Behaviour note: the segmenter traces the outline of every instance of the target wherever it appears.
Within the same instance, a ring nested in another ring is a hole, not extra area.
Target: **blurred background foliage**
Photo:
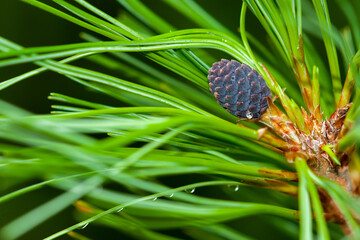
[[[6,0],[0,2],[0,35],[25,47],[56,45],[72,43],[83,42],[79,35],[84,29],[67,21],[18,0]],[[57,74],[47,70],[46,72],[28,80],[22,82],[0,92],[0,98],[8,101],[36,113],[48,113],[51,109],[51,101],[47,99],[50,92],[58,92],[67,95],[74,95],[80,98],[90,96],[95,102],[103,97],[97,96],[84,90],[84,87],[77,84],[63,76]],[[220,3],[216,0],[211,0],[207,1],[197,1],[201,6],[235,33],[237,32],[238,25],[241,6],[241,1],[229,0],[225,3]],[[147,0],[143,2],[150,8],[154,10],[179,29],[195,28],[196,25],[160,0]],[[91,0],[90,3],[112,16],[119,16],[125,9],[115,1],[109,0]],[[31,64],[26,65],[17,65],[6,68],[0,68],[0,80],[5,80],[23,73],[31,69]],[[93,69],[101,71],[99,65],[86,60],[79,60],[77,64]],[[111,72],[107,68],[106,70],[109,74],[118,77],[131,80],[131,76],[125,76],[120,72],[115,69]],[[149,61],[146,62],[172,75],[177,77],[179,76]],[[253,33],[260,37],[262,29],[254,29]],[[226,57],[224,54],[218,53],[222,57]],[[247,25],[252,25],[250,20]]]

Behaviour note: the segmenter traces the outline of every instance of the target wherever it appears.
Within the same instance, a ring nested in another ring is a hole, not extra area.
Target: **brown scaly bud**
[[[285,115],[269,100],[270,107],[269,105],[270,110],[260,120],[285,141],[290,144],[291,148],[283,152],[289,162],[293,162],[297,156],[307,160],[307,163],[314,173],[320,176],[323,176],[338,183],[343,186],[343,188],[351,192],[353,187],[350,179],[348,170],[349,164],[349,156],[350,152],[342,153],[336,152],[336,147],[331,150],[338,156],[341,165],[337,165],[331,158],[328,153],[323,150],[324,145],[332,146],[336,146],[341,136],[341,131],[345,117],[351,105],[350,104],[338,109],[327,119],[318,121],[315,115],[311,114],[309,116],[303,108],[302,111],[305,121],[310,133],[306,133],[302,131],[289,121]]]
[[[209,81],[210,90],[214,95],[218,103],[223,107],[231,114],[242,119],[258,119],[267,110],[268,106],[267,97],[270,96],[270,90],[263,78],[256,70],[244,63],[242,64],[234,60],[227,60],[223,59],[219,62],[217,62],[210,68],[208,77]]]

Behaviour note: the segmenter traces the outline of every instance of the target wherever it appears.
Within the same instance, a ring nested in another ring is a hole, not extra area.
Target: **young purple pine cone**
[[[213,64],[209,71],[208,79],[209,79],[210,90],[214,95],[218,103],[233,115],[240,118],[253,119],[257,119],[267,110],[268,106],[267,97],[271,95],[270,90],[263,78],[256,70],[244,63],[242,64],[234,60],[230,60],[222,59],[221,61]]]

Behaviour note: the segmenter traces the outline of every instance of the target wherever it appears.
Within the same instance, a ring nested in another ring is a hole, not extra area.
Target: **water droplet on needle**
[[[89,224],[90,223],[87,223],[81,227],[81,229],[85,229]]]
[[[253,118],[253,114],[248,110],[246,114],[246,116],[248,119],[252,119]]]

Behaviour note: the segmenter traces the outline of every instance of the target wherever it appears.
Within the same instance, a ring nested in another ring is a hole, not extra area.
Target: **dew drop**
[[[173,193],[168,197],[172,198],[174,195],[174,193]]]
[[[152,200],[155,201],[159,198],[156,197]]]
[[[246,114],[246,116],[248,119],[252,119],[253,118],[253,114],[248,110]]]
[[[191,188],[190,193],[194,193],[195,192],[195,188],[193,189],[192,190]]]
[[[239,190],[239,186],[237,185],[234,190],[234,191],[238,191]]]
[[[120,208],[120,209],[115,212],[121,212],[123,209],[124,208]]]
[[[90,223],[87,223],[81,227],[81,229],[85,229],[89,224]]]

